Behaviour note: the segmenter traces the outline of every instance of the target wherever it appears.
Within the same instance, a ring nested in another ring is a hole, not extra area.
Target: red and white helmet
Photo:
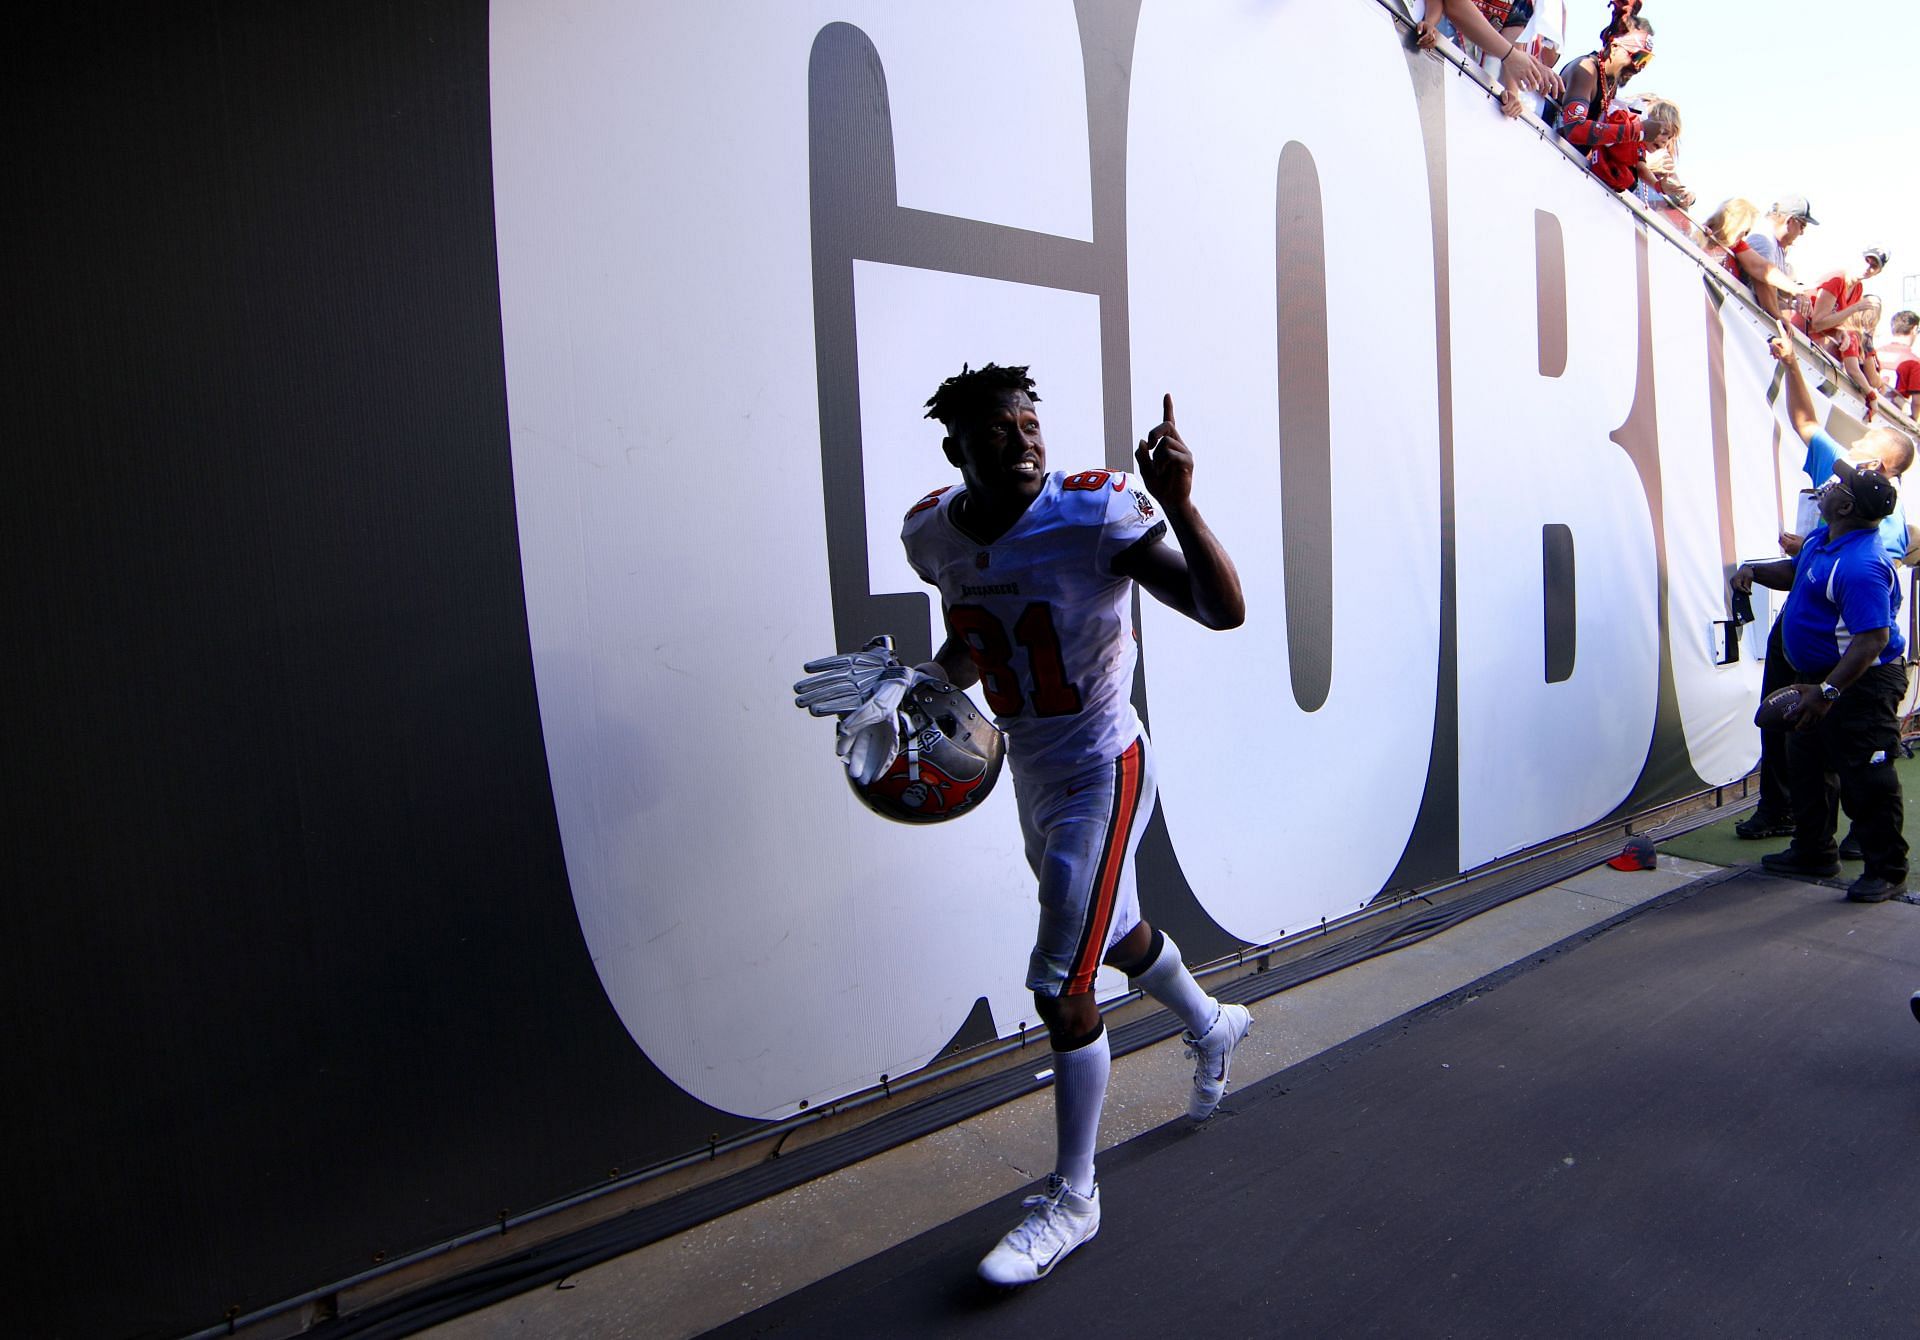
[[[938,680],[925,680],[910,689],[899,707],[902,749],[887,771],[864,787],[849,776],[849,784],[865,805],[881,816],[903,823],[922,824],[944,822],[976,809],[993,789],[1004,763],[1005,737],[962,690]]]

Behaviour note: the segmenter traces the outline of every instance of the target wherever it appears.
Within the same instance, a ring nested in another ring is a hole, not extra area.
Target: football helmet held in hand
[[[862,782],[849,770],[848,783],[866,806],[882,816],[903,823],[923,824],[947,821],[977,808],[992,790],[1004,764],[1005,744],[1003,735],[964,692],[946,683],[923,676],[904,693],[897,710],[901,747],[889,766],[871,781]]]

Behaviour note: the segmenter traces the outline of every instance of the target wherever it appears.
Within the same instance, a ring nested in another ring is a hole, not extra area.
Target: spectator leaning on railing
[[[1786,318],[1793,312],[1792,299],[1805,291],[1794,276],[1785,252],[1804,234],[1807,226],[1817,223],[1811,213],[1806,197],[1790,196],[1775,202],[1767,214],[1747,237],[1749,248],[1770,271],[1764,277],[1754,264],[1743,259],[1741,263],[1757,302],[1771,317]],[[1774,274],[1786,277],[1783,284]]]
[[[1519,43],[1533,16],[1534,0],[1474,0],[1475,6],[1508,44]],[[1487,48],[1477,43],[1483,52]]]
[[[1585,152],[1590,168],[1601,181],[1618,192],[1633,188],[1646,153],[1641,119],[1627,108],[1613,104],[1619,89],[1653,59],[1652,27],[1637,19],[1621,18],[1604,33],[1605,46],[1568,64],[1564,77],[1565,88],[1555,128],[1568,143]]]
[[[1553,64],[1552,58],[1542,58],[1534,44],[1529,43],[1526,36],[1535,18],[1534,0],[1474,0],[1475,5],[1502,41],[1491,50],[1503,53],[1515,45],[1550,70]],[[1517,116],[1521,110],[1531,108],[1537,111],[1544,95],[1522,91],[1504,79],[1502,59],[1492,54],[1483,43],[1469,41],[1450,18],[1440,23],[1440,32],[1463,46],[1469,58],[1477,60],[1491,77],[1502,82],[1501,104],[1504,115]]]
[[[1878,344],[1876,351],[1887,396],[1893,404],[1911,417],[1920,415],[1920,357],[1915,354],[1913,344],[1916,327],[1920,325],[1920,316],[1910,310],[1903,310],[1895,313],[1890,322],[1891,338]]]
[[[1561,49],[1566,39],[1567,19],[1565,0],[1534,0],[1534,14],[1520,40],[1522,47],[1547,69],[1554,70],[1559,62]],[[1535,92],[1523,92],[1520,96],[1528,111],[1550,123],[1553,115],[1545,95]]]
[[[1864,282],[1880,273],[1885,267],[1888,255],[1884,249],[1875,247],[1864,251],[1858,263],[1830,274],[1821,279],[1811,292],[1811,306],[1806,315],[1806,332],[1817,337],[1827,337],[1830,333],[1844,328],[1848,318],[1865,304]]]
[[[1503,86],[1501,108],[1507,116],[1517,116],[1523,108],[1518,95],[1521,91],[1541,93],[1549,97],[1558,96],[1562,84],[1552,70],[1536,61],[1526,48],[1501,34],[1489,21],[1475,0],[1424,0],[1409,0],[1409,11],[1417,11],[1414,42],[1421,50],[1435,47],[1442,18],[1450,22],[1462,37],[1499,59]]]
[[[1641,117],[1645,158],[1638,168],[1634,194],[1652,209],[1672,208],[1683,212],[1694,204],[1695,196],[1678,178],[1677,155],[1682,126],[1680,113],[1676,104],[1662,97],[1648,96]]]
[[[1752,252],[1746,238],[1759,216],[1758,207],[1747,199],[1735,197],[1723,201],[1708,217],[1702,226],[1705,236],[1703,249],[1733,277],[1744,280],[1745,274],[1741,264],[1742,258]]]
[[[1810,292],[1802,319],[1793,323],[1801,326],[1844,368],[1849,379],[1871,397],[1877,385],[1863,366],[1865,355],[1863,330],[1868,333],[1879,323],[1878,301],[1864,294],[1864,281],[1879,274],[1887,260],[1885,249],[1868,248],[1858,264],[1825,276]]]
[[[1521,0],[1506,10],[1503,18],[1496,0],[1486,0],[1480,6],[1485,17],[1498,29],[1502,37],[1515,42],[1547,70],[1556,68],[1566,29],[1565,0]],[[1503,111],[1513,116],[1515,105],[1545,120],[1551,119],[1547,98],[1541,92],[1508,90],[1502,97]],[[1468,54],[1480,60],[1483,70],[1497,80],[1501,78],[1501,61],[1475,44],[1469,44]]]
[[[1707,218],[1703,226],[1706,251],[1735,278],[1747,284],[1761,306],[1778,319],[1780,315],[1774,293],[1776,287],[1790,295],[1796,295],[1802,291],[1798,282],[1763,258],[1751,244],[1751,232],[1760,215],[1757,204],[1736,196],[1725,201]]]
[[[1871,334],[1881,321],[1882,305],[1878,296],[1868,295],[1862,301],[1862,305],[1846,319],[1843,342],[1838,355],[1847,376],[1865,395],[1867,406],[1866,417],[1870,422],[1885,384]]]

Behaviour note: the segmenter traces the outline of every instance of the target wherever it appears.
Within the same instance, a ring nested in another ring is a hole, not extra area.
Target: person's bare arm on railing
[[[1466,39],[1501,61],[1502,80],[1511,87],[1558,97],[1562,90],[1561,82],[1554,72],[1543,66],[1515,42],[1506,38],[1487,20],[1473,0],[1444,0],[1445,15]]]
[[[1413,45],[1420,50],[1432,50],[1437,46],[1439,38],[1438,25],[1444,16],[1442,6],[1438,0],[1426,5],[1423,17],[1416,24],[1413,35]]]
[[[1776,266],[1758,251],[1750,248],[1737,254],[1739,264],[1744,274],[1755,281],[1794,296],[1804,294],[1804,286]]]
[[[1838,327],[1850,316],[1865,305],[1864,297],[1842,308],[1835,309],[1836,300],[1831,290],[1823,287],[1814,292],[1813,309],[1809,319],[1809,328],[1812,333],[1821,334]]]

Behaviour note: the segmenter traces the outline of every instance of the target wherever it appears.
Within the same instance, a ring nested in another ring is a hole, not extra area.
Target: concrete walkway
[[[1168,1123],[1107,1153],[1100,1173],[1105,1219],[1097,1239],[1032,1289],[994,1289],[973,1277],[980,1251],[1021,1214],[1017,1191],[716,1329],[709,1340],[841,1340],[850,1335],[942,1340],[1069,1334],[1093,1324],[1110,1335],[1412,1340],[1721,1340],[1735,1336],[1817,1340],[1913,1340],[1920,1322],[1920,1160],[1920,1036],[1907,1003],[1920,971],[1920,909],[1903,903],[1856,905],[1825,886],[1737,870],[1596,928],[1238,1093],[1233,1106],[1199,1129]]]
[[[633,1253],[423,1333],[441,1340],[633,1336],[659,1340],[698,1335],[1033,1183],[1050,1169],[1053,1141],[1051,1094],[1043,1091]],[[1621,874],[1603,865],[1500,906],[1446,932],[1254,1004],[1255,1029],[1236,1055],[1233,1087],[1242,1089],[1719,868],[1662,854],[1657,870]],[[1183,1117],[1191,1066],[1175,1040],[1116,1059],[1102,1127],[1102,1150]]]

